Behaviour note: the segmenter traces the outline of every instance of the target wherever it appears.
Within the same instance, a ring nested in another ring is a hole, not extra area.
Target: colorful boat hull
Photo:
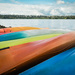
[[[18,45],[30,42],[32,42],[45,39],[51,38],[62,34],[50,34],[46,35],[38,36],[25,38],[14,40],[4,41],[0,42],[0,49],[6,48],[12,46]]]
[[[13,27],[11,28],[4,28],[0,29],[0,31],[1,35],[7,33],[20,31],[29,30],[40,29],[42,28],[34,27]]]
[[[60,36],[55,37],[50,39],[51,38],[35,42],[24,44],[16,46],[10,47],[9,49],[5,49],[0,51],[0,61],[1,59],[0,66],[0,73],[3,74],[9,74],[11,75],[12,73],[17,74],[19,72],[23,72],[21,71],[26,70],[35,65],[49,58],[50,58],[55,55],[68,49],[72,47],[75,47],[75,32],[71,32],[71,33],[64,34]],[[9,63],[10,61],[10,65]]]
[[[52,29],[39,29],[35,30],[31,30],[25,31],[15,32],[3,35],[0,35],[0,41],[5,41],[18,39],[30,37],[42,35],[53,34],[63,34],[69,32],[70,32],[70,30],[64,31],[66,30],[62,30],[58,29],[60,30]]]
[[[34,67],[33,67],[30,69],[26,71],[19,74],[20,75],[75,75],[75,47],[74,47],[70,49],[55,56],[45,61]]]

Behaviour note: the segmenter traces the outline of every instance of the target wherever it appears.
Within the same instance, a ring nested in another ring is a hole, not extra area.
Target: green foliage
[[[37,16],[29,15],[31,16],[27,15],[0,15],[0,19],[75,19],[75,16]]]
[[[2,28],[7,28],[5,26],[1,25],[0,26],[0,30]]]

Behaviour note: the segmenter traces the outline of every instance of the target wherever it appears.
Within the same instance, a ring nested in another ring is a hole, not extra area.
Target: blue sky
[[[0,3],[19,3],[17,2],[21,3],[25,4],[23,3],[28,4],[49,4],[52,3],[50,4],[54,3],[53,4],[57,2],[58,1],[62,1],[71,3],[75,2],[75,0],[0,0]]]
[[[14,14],[29,15],[75,15],[75,0],[0,0],[0,14]]]

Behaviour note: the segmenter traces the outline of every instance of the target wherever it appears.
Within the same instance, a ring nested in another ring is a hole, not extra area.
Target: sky
[[[8,15],[9,14],[14,15],[12,14],[19,15],[43,15],[50,16],[57,15],[61,16],[64,15],[62,16],[69,15],[75,15],[75,0],[0,0],[0,14],[7,14]]]

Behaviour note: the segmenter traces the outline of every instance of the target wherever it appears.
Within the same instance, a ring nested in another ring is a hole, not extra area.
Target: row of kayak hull
[[[50,39],[51,38],[43,40],[29,43],[24,44],[11,47],[8,48],[10,49],[1,50],[0,53],[0,60],[3,62],[0,62],[0,69],[1,67],[0,71],[1,75],[2,73],[5,74],[10,74],[14,73],[17,74],[17,73],[22,71],[25,70],[26,70],[35,65],[49,58],[50,58],[55,55],[66,50],[70,48],[75,47],[75,32],[71,32],[71,33],[64,34],[60,36],[55,37]],[[10,61],[10,65],[9,63]]]

